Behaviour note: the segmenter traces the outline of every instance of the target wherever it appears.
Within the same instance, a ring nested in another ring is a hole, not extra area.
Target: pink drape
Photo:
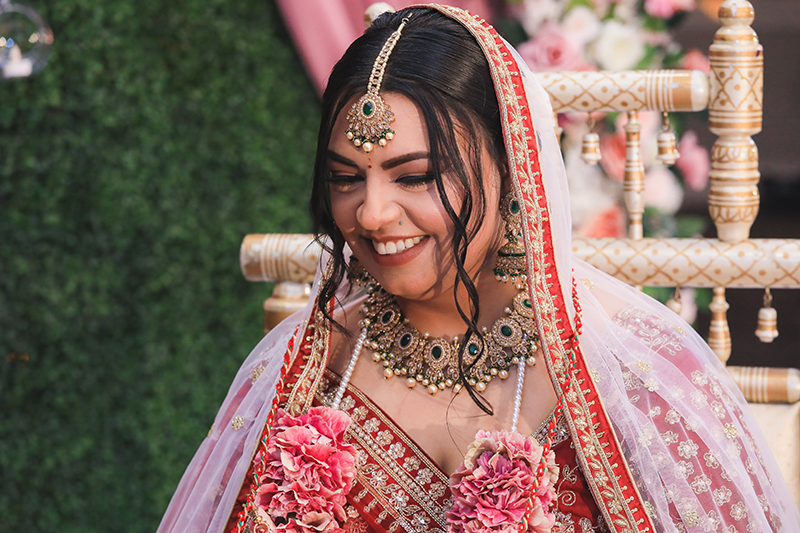
[[[322,93],[333,65],[342,55],[351,42],[364,32],[363,18],[366,8],[376,0],[276,0],[290,34],[307,71],[318,93]],[[481,15],[489,19],[489,0],[452,0],[447,3]],[[420,3],[420,0],[395,0],[387,2],[396,9]]]

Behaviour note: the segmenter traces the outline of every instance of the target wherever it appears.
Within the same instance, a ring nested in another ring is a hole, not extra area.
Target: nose
[[[356,215],[359,223],[365,230],[372,231],[377,231],[383,228],[387,228],[391,223],[399,220],[402,213],[402,209],[393,193],[391,186],[381,180],[370,180],[369,177],[366,181],[365,194],[362,202],[357,209]]]

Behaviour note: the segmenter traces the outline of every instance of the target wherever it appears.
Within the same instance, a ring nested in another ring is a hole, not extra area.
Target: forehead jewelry
[[[367,153],[371,152],[376,142],[382,148],[392,139],[395,133],[389,126],[394,120],[394,114],[379,93],[386,65],[389,57],[411,15],[403,19],[399,26],[386,41],[374,62],[367,87],[367,92],[352,106],[347,115],[348,127],[345,133],[348,139]]]

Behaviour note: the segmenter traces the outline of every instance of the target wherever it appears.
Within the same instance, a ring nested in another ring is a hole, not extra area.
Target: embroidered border
[[[576,451],[596,500],[611,530],[619,533],[635,531],[655,531],[624,457],[594,382],[588,372],[568,312],[556,266],[555,250],[536,140],[529,132],[533,131],[532,118],[520,71],[505,43],[487,22],[460,9],[441,5],[429,5],[435,9],[459,22],[472,33],[483,50],[491,71],[498,97],[513,183],[520,198],[526,222],[523,226],[527,241],[535,244],[527,253],[529,284],[539,319],[540,337],[546,341],[544,348],[550,372],[566,400],[566,415],[575,439]],[[569,368],[568,359],[574,360],[573,369]]]

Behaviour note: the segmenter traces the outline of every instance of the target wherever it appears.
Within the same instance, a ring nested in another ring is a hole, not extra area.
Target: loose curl
[[[330,173],[327,163],[327,151],[332,134],[345,134],[332,131],[336,119],[350,100],[364,93],[375,59],[386,41],[406,16],[411,15],[385,69],[381,92],[403,95],[419,106],[427,131],[430,144],[430,161],[439,198],[453,226],[452,254],[456,272],[454,295],[457,309],[467,328],[458,353],[458,364],[461,381],[475,403],[487,414],[493,414],[492,407],[468,382],[464,362],[464,350],[473,336],[483,340],[477,325],[480,312],[479,297],[473,281],[464,268],[468,248],[485,216],[485,188],[472,186],[470,176],[482,176],[486,167],[480,155],[484,148],[503,176],[507,175],[507,163],[498,105],[488,64],[476,41],[462,25],[434,10],[423,8],[412,8],[382,15],[351,45],[332,71],[322,99],[322,119],[319,132],[310,207],[316,241],[332,256],[332,272],[319,289],[319,307],[324,316],[344,333],[344,328],[333,319],[330,305],[349,268],[343,253],[345,241],[333,219],[327,180]],[[446,169],[447,179],[459,189],[461,204],[458,214],[447,198],[442,169]],[[459,136],[466,144],[470,166],[466,165],[459,149]],[[459,302],[458,293],[462,283],[468,296],[466,308]]]

